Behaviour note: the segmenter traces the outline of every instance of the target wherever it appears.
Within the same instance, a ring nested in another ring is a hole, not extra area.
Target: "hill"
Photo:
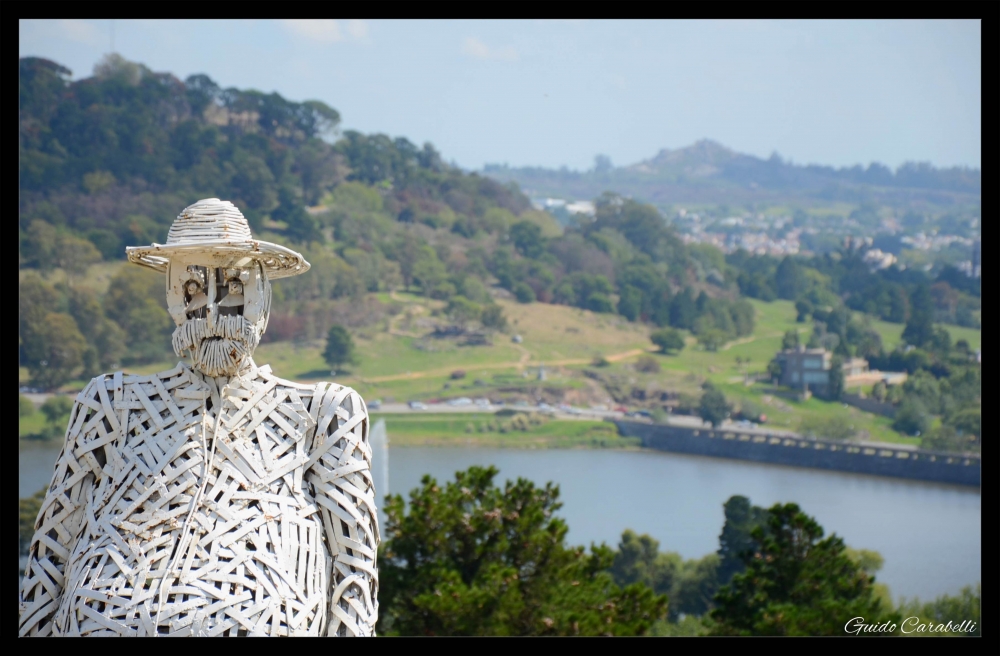
[[[979,326],[981,281],[946,268],[933,281],[922,268],[872,270],[863,248],[848,247],[811,258],[753,255],[742,249],[726,255],[709,244],[687,244],[656,207],[616,193],[603,193],[595,200],[593,216],[564,228],[549,214],[535,209],[517,186],[448,166],[430,143],[419,148],[404,138],[337,130],[340,113],[318,101],[298,102],[253,90],[222,89],[205,74],[183,80],[110,55],[96,67],[94,76],[71,82],[68,70],[54,62],[29,57],[19,61],[19,361],[23,383],[50,390],[118,367],[155,368],[167,360],[173,323],[166,312],[162,276],[123,264],[124,245],[162,242],[177,212],[199,198],[220,197],[236,201],[259,237],[300,249],[313,266],[309,274],[275,282],[273,311],[260,353],[296,378],[327,377],[320,348],[333,325],[345,326],[374,358],[363,360],[357,382],[364,393],[404,398],[464,390],[582,402],[635,400],[662,405],[700,394],[699,384],[719,372],[714,360],[729,348],[743,348],[760,368],[787,336],[760,329],[776,309],[795,307],[793,332],[843,358],[862,356],[884,368],[920,374],[922,384],[893,390],[890,399],[913,418],[899,430],[924,433],[935,416],[951,430],[979,435],[980,368],[969,336],[956,341],[934,321]],[[704,180],[706,186],[739,185],[739,170],[760,165],[707,141],[691,151],[661,154],[628,175]],[[687,347],[659,366],[632,367],[656,328],[658,343]],[[524,375],[536,363],[553,369],[541,387]],[[895,323],[907,344],[883,343],[892,330],[872,319]],[[826,413],[840,405],[811,400]],[[640,372],[655,387],[636,388]],[[737,384],[726,392],[743,397]]]
[[[841,202],[871,202],[899,207],[926,204],[947,206],[977,202],[981,194],[981,170],[958,167],[939,169],[925,163],[906,163],[894,171],[879,163],[838,169],[828,166],[792,164],[776,154],[766,159],[738,153],[711,140],[701,140],[690,146],[674,150],[663,149],[649,159],[624,167],[611,167],[605,162],[591,170],[582,172],[528,167],[515,168],[487,164],[482,173],[504,183],[515,182],[530,195],[592,200],[608,189],[662,207],[677,203],[703,203],[744,205],[748,203],[793,204],[817,204]]]

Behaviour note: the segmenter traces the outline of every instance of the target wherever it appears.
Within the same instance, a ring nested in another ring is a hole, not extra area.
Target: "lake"
[[[440,482],[453,479],[455,472],[473,465],[494,465],[500,469],[497,482],[524,476],[539,485],[551,480],[560,485],[563,507],[560,512],[570,526],[568,541],[579,544],[602,542],[615,546],[625,528],[649,534],[660,541],[661,549],[676,551],[686,558],[697,558],[717,549],[723,519],[722,504],[733,494],[744,494],[756,505],[769,506],[777,502],[796,502],[828,531],[838,533],[851,547],[878,550],[886,560],[876,579],[889,585],[893,598],[918,596],[926,600],[981,580],[981,497],[979,490],[954,486],[647,451],[579,450],[521,450],[488,448],[414,447],[388,449],[388,459],[379,431],[373,429],[374,473],[380,497],[384,496],[386,475],[391,493],[406,493],[419,485],[420,477],[428,473]],[[27,496],[48,484],[58,446],[21,445],[19,495]]]

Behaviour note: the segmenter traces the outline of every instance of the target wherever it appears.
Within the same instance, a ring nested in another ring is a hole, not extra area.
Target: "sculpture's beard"
[[[210,319],[198,318],[189,319],[174,330],[172,342],[175,353],[180,357],[191,355],[194,368],[206,375],[214,377],[235,375],[247,364],[260,340],[260,332],[255,325],[242,316],[218,316]]]

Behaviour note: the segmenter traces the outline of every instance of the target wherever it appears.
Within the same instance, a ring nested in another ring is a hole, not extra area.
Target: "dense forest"
[[[657,208],[607,191],[595,199],[595,216],[564,228],[550,215],[534,209],[519,188],[449,166],[430,143],[419,147],[404,138],[339,130],[340,113],[319,101],[292,102],[275,93],[221,87],[204,74],[181,80],[113,55],[100,62],[92,77],[71,81],[69,70],[49,60],[27,57],[19,61],[19,167],[20,365],[28,368],[36,385],[47,388],[121,364],[151,362],[166,358],[172,325],[163,305],[162,280],[133,267],[120,270],[103,297],[72,284],[96,262],[123,259],[125,245],[162,242],[177,212],[201,197],[231,199],[246,215],[257,236],[300,248],[314,267],[309,275],[279,281],[267,341],[322,339],[334,322],[357,326],[385,309],[367,293],[404,288],[447,303],[447,313],[454,322],[493,331],[505,325],[495,297],[568,305],[691,333],[709,351],[754,330],[754,308],[745,298],[794,300],[801,321],[815,326],[809,344],[828,348],[841,358],[861,356],[885,370],[908,370],[921,385],[887,396],[908,409],[899,430],[925,433],[931,416],[939,416],[960,435],[979,434],[979,366],[965,344],[951,344],[938,322],[977,326],[982,283],[947,267],[933,281],[922,270],[891,268],[872,272],[857,248],[811,257],[774,258],[740,251],[727,255],[707,244],[685,245]],[[902,348],[887,353],[865,316],[907,324]],[[73,274],[57,284],[40,275],[57,268]]]
[[[199,197],[228,197],[242,209],[258,235],[301,247],[314,267],[310,276],[282,282],[275,288],[288,314],[277,316],[271,339],[315,338],[324,333],[331,302],[397,286],[413,288],[430,297],[451,301],[460,313],[490,304],[493,281],[519,300],[561,303],[726,337],[750,334],[754,313],[734,290],[706,285],[697,274],[697,256],[684,246],[655,209],[612,195],[602,198],[595,222],[565,232],[551,216],[535,210],[517,189],[449,167],[429,143],[419,148],[405,139],[346,131],[334,142],[340,114],[318,101],[294,103],[272,94],[221,88],[204,74],[181,80],[111,56],[88,78],[70,83],[68,70],[53,62],[29,57],[20,61],[20,266],[43,270],[56,267],[79,272],[95,261],[123,258],[125,245],[161,241],[177,211]],[[149,359],[157,339],[143,332],[142,346],[131,346],[123,358]],[[123,318],[116,323],[137,339],[138,323]],[[140,285],[134,272],[115,282],[118,286]],[[22,351],[22,362],[32,363],[30,346]],[[128,311],[107,305],[113,315]]]

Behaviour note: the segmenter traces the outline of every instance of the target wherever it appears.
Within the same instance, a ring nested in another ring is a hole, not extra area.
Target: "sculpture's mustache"
[[[260,340],[260,335],[255,325],[241,316],[234,315],[190,319],[174,330],[172,342],[175,353],[180,357],[190,352],[195,368],[210,376],[230,375],[235,374],[243,363],[253,352]]]

